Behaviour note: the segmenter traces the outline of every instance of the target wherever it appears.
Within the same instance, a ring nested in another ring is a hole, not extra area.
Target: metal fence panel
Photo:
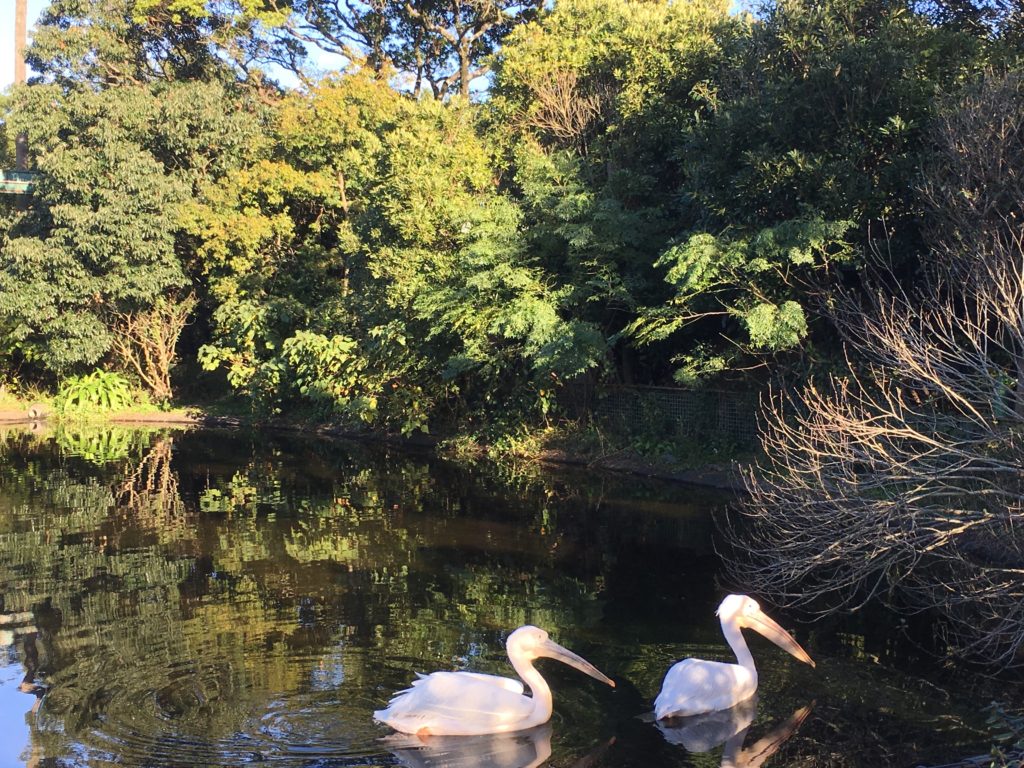
[[[758,443],[757,420],[759,405],[759,393],[706,390],[691,390],[657,387],[624,387],[606,394],[596,403],[595,416],[609,427],[629,434],[638,433],[681,439],[714,440],[739,446],[755,447]]]

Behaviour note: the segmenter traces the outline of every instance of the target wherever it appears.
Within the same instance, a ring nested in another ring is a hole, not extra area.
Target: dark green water
[[[670,663],[687,655],[731,661],[713,611],[727,589],[719,583],[711,517],[722,498],[676,485],[655,485],[624,477],[463,470],[429,458],[341,443],[222,433],[108,430],[41,434],[12,430],[0,436],[0,766],[206,765],[385,766],[527,766],[550,754],[549,766],[719,766],[724,748],[692,754],[693,740],[642,720]],[[803,627],[797,636],[819,663],[813,670],[759,639],[750,639],[761,677],[759,701],[743,746],[732,742],[727,759],[752,759],[759,738],[780,746],[765,766],[876,766],[947,762],[986,750],[979,702],[875,659],[892,650],[889,629],[872,625],[870,634]],[[370,715],[419,671],[465,669],[514,675],[504,658],[503,640],[511,628],[533,622],[616,678],[616,691],[552,661],[538,663],[556,695],[551,726],[513,738],[395,741]]]

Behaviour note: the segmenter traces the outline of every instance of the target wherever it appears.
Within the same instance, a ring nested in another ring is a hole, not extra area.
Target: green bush
[[[129,381],[121,374],[97,369],[87,375],[71,378],[65,381],[60,388],[55,399],[56,408],[61,412],[86,410],[109,411],[130,407],[133,402],[132,388]]]

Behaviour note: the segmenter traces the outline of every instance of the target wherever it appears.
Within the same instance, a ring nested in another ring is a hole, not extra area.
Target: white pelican
[[[613,687],[615,683],[585,660],[549,639],[547,631],[528,625],[515,630],[508,638],[506,647],[509,659],[517,673],[530,688],[533,697],[524,696],[524,684],[516,680],[485,674],[465,672],[436,672],[413,681],[411,688],[399,692],[391,699],[387,708],[374,712],[374,719],[402,732],[423,736],[438,735],[468,736],[524,730],[547,722],[552,714],[552,696],[549,686],[531,664],[536,658],[545,657],[557,659]]]
[[[741,632],[744,627],[754,629],[800,660],[814,666],[814,662],[800,645],[780,626],[761,611],[757,602],[745,595],[729,595],[722,602],[717,611],[725,638],[737,657],[738,665],[689,658],[675,664],[666,675],[660,692],[655,702],[655,718],[681,717],[728,709],[752,696],[757,690],[758,678],[751,654]]]

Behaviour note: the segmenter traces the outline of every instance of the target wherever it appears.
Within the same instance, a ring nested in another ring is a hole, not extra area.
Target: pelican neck
[[[734,618],[730,620],[722,619],[721,622],[722,630],[728,644],[733,651],[737,659],[738,664],[751,672],[756,680],[756,670],[752,656],[744,638],[741,630]]]
[[[536,725],[546,722],[552,716],[553,702],[551,691],[547,683],[533,665],[532,660],[519,658],[509,653],[509,659],[514,669],[521,679],[530,689],[533,701],[533,712],[530,718],[530,725]]]

